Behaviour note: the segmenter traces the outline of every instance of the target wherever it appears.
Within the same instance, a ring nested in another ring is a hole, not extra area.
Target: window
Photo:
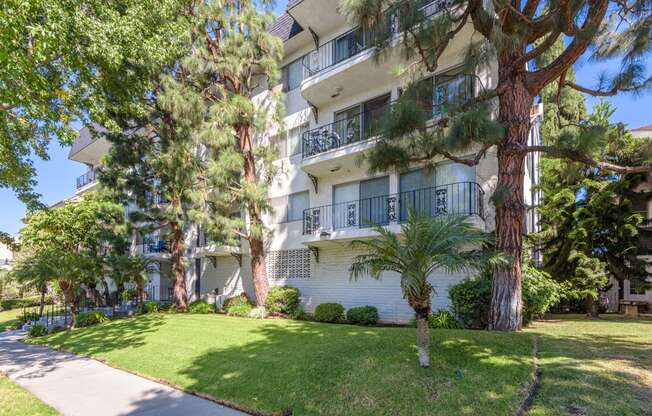
[[[281,132],[271,137],[270,142],[273,145],[277,147],[278,154],[278,158],[283,158],[293,156],[301,153],[303,133],[308,130],[308,125],[307,123],[300,126],[293,128],[288,131]]]
[[[288,196],[288,200],[287,219],[288,222],[302,220],[304,210],[309,208],[309,191],[304,191],[298,193],[292,194]]]
[[[358,28],[341,36],[335,40],[334,57],[334,63],[338,63],[360,52],[364,47],[363,29]]]
[[[269,278],[274,279],[303,279],[310,278],[311,272],[310,249],[296,249],[294,250],[289,250],[271,251],[267,253],[266,258],[267,273]]]
[[[389,177],[385,176],[378,178],[370,179],[365,181],[336,185],[333,189],[333,206],[332,210],[333,226],[335,229],[359,226],[368,226],[374,224],[383,224],[387,223],[387,205],[389,189]]]
[[[305,124],[298,127],[293,128],[288,132],[287,143],[287,155],[292,156],[301,153],[302,145],[302,137],[304,132],[308,130],[308,124]]]
[[[276,223],[282,223],[303,220],[303,211],[309,208],[309,191],[303,191],[296,193],[271,199],[270,203],[274,210],[274,218]]]
[[[290,63],[282,68],[282,74],[283,92],[287,92],[295,89],[299,87],[304,78],[304,74],[303,57]]]
[[[287,143],[285,130],[271,137],[270,144],[277,148],[278,156],[279,160],[281,158],[287,157]]]
[[[474,95],[473,88],[473,83],[474,77],[461,73],[457,70],[436,75],[434,79],[434,93],[433,102],[435,109],[434,114],[442,114],[446,112],[446,108],[452,106],[458,106],[464,103]]]
[[[381,121],[389,105],[390,99],[390,94],[386,94],[381,96],[367,101],[344,110],[339,111],[334,114],[335,123],[334,128],[338,138],[340,146],[355,142],[373,137],[379,134]]]

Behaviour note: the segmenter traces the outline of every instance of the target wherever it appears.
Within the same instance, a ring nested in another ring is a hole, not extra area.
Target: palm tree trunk
[[[427,368],[430,366],[429,351],[429,335],[428,316],[418,313],[416,318],[417,324],[417,346],[419,357],[419,363],[422,368]]]
[[[59,279],[58,283],[62,293],[64,297],[64,303],[70,305],[71,319],[70,329],[74,329],[76,324],[77,318],[77,306],[75,301],[74,292],[72,285],[68,282],[62,279]]]

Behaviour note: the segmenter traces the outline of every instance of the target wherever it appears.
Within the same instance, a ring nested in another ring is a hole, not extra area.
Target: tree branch
[[[652,172],[652,165],[645,165],[632,167],[619,165],[608,162],[595,160],[586,155],[576,151],[564,149],[560,149],[553,146],[538,145],[534,146],[523,146],[520,150],[527,152],[542,152],[547,154],[552,157],[562,159],[566,159],[582,163],[586,165],[596,167],[602,169],[624,174],[639,173],[645,173]]]

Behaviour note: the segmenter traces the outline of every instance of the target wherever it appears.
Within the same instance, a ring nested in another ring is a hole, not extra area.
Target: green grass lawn
[[[0,312],[0,333],[14,326],[18,323],[18,318],[22,313],[22,309],[18,308],[18,309],[5,310]]]
[[[56,411],[39,400],[31,394],[0,373],[0,416],[42,416],[59,415]]]
[[[642,318],[635,320],[607,315],[598,320],[591,320],[584,317],[560,315],[550,320],[536,322],[524,332],[539,335],[540,364],[542,372],[540,389],[529,414],[533,416],[562,415],[604,415],[635,416],[652,415],[652,318]]]
[[[45,341],[50,345],[105,360],[112,365],[168,381],[184,389],[203,393],[244,408],[267,412],[279,412],[292,407],[295,415],[511,415],[519,405],[532,376],[532,336],[524,334],[504,334],[481,331],[443,330],[432,331],[432,368],[419,369],[415,345],[415,328],[373,328],[281,320],[253,320],[215,315],[150,315],[113,322],[102,326],[49,336]]]
[[[538,338],[541,385],[529,415],[652,415],[652,319],[629,320],[610,316],[594,321],[578,316],[564,316],[536,323],[521,333],[498,333],[462,330],[432,330],[431,369],[420,369],[417,364],[414,328],[372,328],[280,320],[253,320],[213,315],[150,315],[110,323],[102,326],[52,335],[43,340],[50,345],[102,359],[115,366],[167,381],[184,389],[202,393],[242,408],[266,412],[278,412],[292,408],[295,415],[511,415],[519,405],[532,378],[534,337]]]

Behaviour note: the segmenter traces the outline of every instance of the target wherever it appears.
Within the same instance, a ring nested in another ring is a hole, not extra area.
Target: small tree
[[[39,317],[43,314],[45,303],[45,296],[47,293],[48,285],[53,281],[54,277],[49,269],[34,252],[28,253],[22,251],[15,261],[12,268],[11,274],[14,280],[23,287],[33,288],[40,294],[39,309]]]
[[[103,272],[104,259],[101,252],[104,244],[113,238],[117,224],[124,222],[124,212],[121,206],[92,195],[88,195],[80,200],[68,202],[62,207],[36,211],[26,217],[26,225],[20,232],[21,250],[27,250],[35,255],[31,260],[43,275],[50,275],[52,280],[56,281],[71,309],[71,313],[76,314],[76,306],[77,300],[75,294],[82,286],[93,287]]]
[[[407,223],[401,226],[401,235],[397,235],[380,226],[374,228],[381,236],[370,240],[357,240],[352,243],[353,247],[362,249],[367,253],[356,256],[350,268],[351,277],[355,279],[367,275],[380,280],[384,271],[392,271],[400,274],[400,283],[403,295],[415,312],[417,324],[417,342],[420,367],[430,367],[428,319],[431,313],[431,297],[434,289],[428,279],[431,274],[437,271],[455,273],[470,270],[478,270],[490,264],[495,265],[505,263],[504,258],[485,248],[493,241],[490,235],[473,226],[467,219],[457,216],[443,216],[432,219],[411,210]]]

